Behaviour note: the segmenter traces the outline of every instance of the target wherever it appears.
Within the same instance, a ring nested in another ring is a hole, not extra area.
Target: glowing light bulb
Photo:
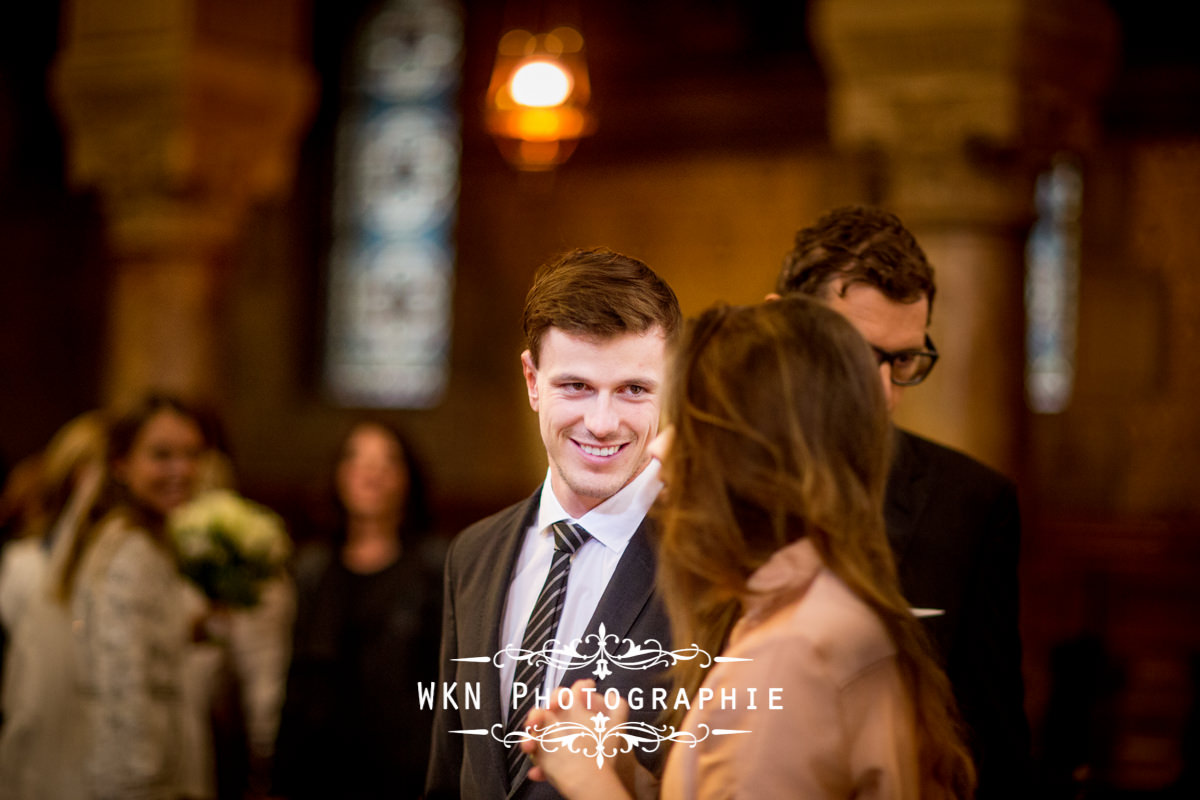
[[[541,60],[528,62],[516,70],[511,79],[511,93],[514,100],[519,104],[532,107],[545,108],[562,104],[571,93],[573,86],[572,77],[563,67],[553,62]]]

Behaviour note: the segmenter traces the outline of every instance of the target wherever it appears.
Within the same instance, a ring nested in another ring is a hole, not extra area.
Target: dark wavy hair
[[[852,284],[864,284],[877,289],[891,300],[903,303],[917,302],[922,296],[928,297],[930,318],[936,289],[933,269],[915,238],[896,215],[875,207],[858,205],[837,208],[824,215],[813,225],[796,232],[793,248],[785,255],[777,280],[775,292],[782,297],[796,292],[823,298],[836,278],[842,280],[842,291]]]
[[[661,531],[659,582],[677,643],[697,644],[711,653],[721,651],[740,612],[749,577],[779,549],[804,537],[810,540],[827,567],[878,616],[895,644],[901,676],[913,702],[923,798],[969,798],[974,782],[973,765],[961,737],[949,682],[935,663],[924,631],[901,594],[885,532],[882,509],[890,456],[890,425],[872,352],[850,322],[820,302],[798,294],[754,307],[714,307],[692,321],[676,354],[665,398],[666,422],[675,426],[674,440],[663,467],[664,494],[655,508]],[[692,695],[704,677],[695,662],[682,662],[675,682]]]
[[[400,462],[407,475],[407,489],[401,505],[402,512],[399,533],[400,541],[406,545],[417,541],[433,532],[433,516],[429,499],[428,484],[423,463],[411,443],[398,427],[380,418],[368,417],[355,420],[346,430],[340,441],[336,455],[332,485],[332,500],[338,523],[336,534],[339,538],[345,535],[347,521],[347,511],[339,495],[336,476],[337,469],[347,454],[346,449],[353,434],[359,430],[372,429],[379,431],[392,441],[396,448]]]

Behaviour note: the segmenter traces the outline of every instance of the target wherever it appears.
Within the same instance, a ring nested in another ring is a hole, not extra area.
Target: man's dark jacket
[[[944,612],[924,619],[953,687],[979,771],[979,799],[1024,797],[1029,767],[1029,729],[1023,705],[1018,576],[1020,522],[1016,489],[1010,480],[965,455],[897,428],[885,507],[887,532],[897,563],[902,590],[911,606]]]
[[[511,792],[508,787],[504,745],[489,733],[501,721],[499,670],[492,661],[453,661],[457,658],[491,657],[500,650],[499,633],[511,576],[527,530],[535,518],[541,493],[472,525],[454,538],[447,555],[440,669],[441,684],[480,685],[481,708],[443,708],[439,691],[433,729],[432,751],[426,784],[427,800],[462,797],[477,800],[509,798],[559,798],[549,783],[531,781],[523,775]],[[641,647],[652,641],[670,649],[670,632],[665,610],[654,594],[655,560],[650,520],[643,521],[626,548],[584,634],[584,641],[603,624],[608,635],[631,640]],[[630,721],[656,722],[656,713],[650,708],[651,687],[667,685],[663,669],[633,670],[614,665],[609,676],[599,680],[592,665],[566,671],[558,685],[567,686],[582,678],[595,679],[598,693],[614,687],[624,696],[632,686],[643,687],[643,711],[630,713]],[[665,747],[651,753],[639,748],[637,754],[650,769],[659,772]],[[456,732],[485,730],[487,734]]]

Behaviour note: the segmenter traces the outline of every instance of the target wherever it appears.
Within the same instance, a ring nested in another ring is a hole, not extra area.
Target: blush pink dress
[[[745,615],[737,622],[724,655],[752,660],[713,664],[702,686],[714,694],[702,710],[694,701],[682,727],[703,738],[694,746],[674,744],[663,776],[662,798],[846,798],[890,800],[915,800],[918,796],[918,771],[912,707],[898,670],[895,647],[876,614],[824,566],[811,542],[803,539],[780,550],[750,578]],[[722,692],[737,699],[722,708]],[[771,688],[776,690],[777,708],[770,708]],[[717,729],[747,732],[718,735]],[[757,689],[750,708],[749,688]]]

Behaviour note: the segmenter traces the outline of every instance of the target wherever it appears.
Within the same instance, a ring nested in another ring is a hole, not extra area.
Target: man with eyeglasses
[[[1018,566],[1020,523],[1015,485],[1007,478],[965,455],[895,427],[893,462],[885,504],[886,525],[904,593],[918,615],[922,615],[957,698],[979,773],[978,799],[1024,797],[1029,775],[1029,730],[1025,714],[1019,627]],[[933,270],[915,239],[895,215],[872,207],[853,206],[836,209],[796,234],[794,247],[785,257],[773,297],[797,292],[816,296],[849,319],[875,351],[890,412],[895,409],[906,389],[924,381],[939,357],[927,330],[936,289]]]

